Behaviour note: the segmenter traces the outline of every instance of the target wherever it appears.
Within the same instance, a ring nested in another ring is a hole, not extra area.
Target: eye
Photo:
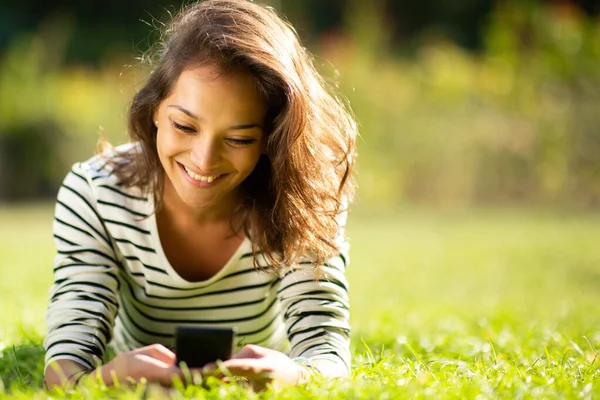
[[[180,124],[174,121],[171,121],[173,127],[177,130],[187,133],[194,133],[196,132],[195,128],[189,126],[183,125]]]
[[[233,145],[236,146],[240,147],[247,146],[257,141],[255,140],[257,139],[245,139],[231,138],[227,138],[226,140]]]

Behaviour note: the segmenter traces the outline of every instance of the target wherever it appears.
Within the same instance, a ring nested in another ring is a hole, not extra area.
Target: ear
[[[156,126],[154,127],[158,127],[158,122],[159,120],[158,115],[159,115],[158,111],[158,107],[157,106],[153,112],[152,117],[152,124]]]

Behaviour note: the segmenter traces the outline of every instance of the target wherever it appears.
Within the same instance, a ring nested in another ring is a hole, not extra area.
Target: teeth
[[[199,181],[210,183],[220,176],[221,175],[208,176],[204,176],[198,175],[193,172],[186,167],[184,165],[184,168],[187,174],[192,178]]]

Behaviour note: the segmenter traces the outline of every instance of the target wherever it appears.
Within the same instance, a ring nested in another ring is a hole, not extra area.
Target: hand
[[[286,386],[298,384],[309,375],[310,371],[306,368],[296,363],[283,353],[256,345],[246,345],[232,358],[223,362],[218,368],[216,364],[209,364],[202,369],[202,374],[205,375],[223,376],[225,370],[234,376],[249,378],[250,382],[255,390],[263,390],[267,383],[271,383],[276,389]]]
[[[113,378],[117,380],[118,384],[128,384],[131,380],[138,382],[144,378],[150,383],[159,383],[163,386],[168,387],[172,386],[173,378],[182,376],[181,370],[175,365],[176,357],[172,351],[160,344],[154,344],[131,351],[117,356],[111,361],[92,373],[92,379],[96,379],[97,374],[101,374],[102,379],[105,384],[111,386],[115,384]]]

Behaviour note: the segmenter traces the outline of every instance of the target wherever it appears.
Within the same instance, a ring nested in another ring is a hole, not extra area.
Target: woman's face
[[[234,206],[237,199],[238,186],[250,175],[259,160],[263,147],[266,104],[259,94],[251,76],[244,71],[236,71],[226,74],[216,74],[214,67],[198,67],[185,70],[178,79],[170,95],[162,101],[154,114],[154,120],[157,125],[157,151],[165,173],[165,203],[172,198],[193,210],[199,211],[209,208],[216,211]]]

